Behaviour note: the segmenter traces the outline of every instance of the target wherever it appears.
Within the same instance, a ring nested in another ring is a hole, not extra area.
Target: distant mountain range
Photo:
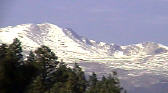
[[[126,86],[130,91],[134,91],[130,87],[134,86],[139,88],[151,86],[162,83],[163,82],[167,84],[168,78],[168,47],[161,44],[156,43],[152,42],[145,42],[137,44],[122,46],[114,44],[110,44],[87,39],[87,38],[77,35],[72,29],[66,28],[65,29],[49,23],[42,24],[25,24],[14,26],[9,26],[4,28],[0,28],[0,43],[4,43],[11,44],[14,38],[18,38],[22,43],[24,54],[27,55],[28,51],[37,49],[41,45],[45,45],[52,49],[56,54],[60,60],[62,59],[69,64],[76,62],[79,62],[84,69],[88,74],[93,71],[99,74],[107,74],[113,69],[117,70],[119,73],[121,81],[127,83],[123,83],[123,86]],[[166,92],[162,92],[163,88],[159,93],[168,93]],[[154,91],[150,93],[156,93],[158,92]],[[135,93],[141,93],[140,91]],[[148,93],[150,92],[142,92],[144,93]],[[153,76],[152,78],[149,76]]]

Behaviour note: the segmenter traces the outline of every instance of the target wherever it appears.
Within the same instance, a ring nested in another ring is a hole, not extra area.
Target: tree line
[[[116,73],[111,74],[107,77],[103,76],[102,79],[98,79],[96,73],[91,73],[93,74],[89,76],[89,79],[86,79],[85,74],[77,63],[74,63],[74,67],[72,68],[68,67],[64,62],[59,62],[58,60],[57,62],[58,58],[51,50],[51,49],[46,46],[42,46],[34,51],[30,51],[28,56],[27,57],[23,56],[21,44],[21,43],[17,38],[15,39],[14,39],[13,43],[8,45],[6,44],[1,44],[0,47],[0,93],[120,93],[124,91],[124,90],[120,85],[120,83],[117,77],[116,78]]]

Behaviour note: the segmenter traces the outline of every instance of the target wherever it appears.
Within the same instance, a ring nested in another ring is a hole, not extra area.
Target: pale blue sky
[[[67,28],[65,27],[71,28],[78,34],[86,37],[92,39],[99,41],[104,41],[110,43],[114,43],[122,45],[150,41],[156,42],[168,45],[168,0],[0,0],[0,27],[4,27],[10,25],[15,25],[29,23],[40,23],[47,22],[55,24],[61,27]]]

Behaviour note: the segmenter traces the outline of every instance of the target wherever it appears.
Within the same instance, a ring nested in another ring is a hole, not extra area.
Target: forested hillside
[[[0,45],[0,93],[120,93],[125,92],[123,88],[121,88],[120,83],[117,77],[115,72],[111,74],[107,77],[103,76],[102,79],[98,79],[95,73],[93,72],[91,76],[87,79],[85,74],[77,63],[74,63],[74,67],[72,68],[68,67],[64,62],[61,62],[57,61],[57,56],[46,46],[42,46],[36,50],[34,51],[30,51],[28,56],[27,57],[23,56],[22,51],[21,43],[18,39],[14,39],[13,43],[9,45],[3,44]]]

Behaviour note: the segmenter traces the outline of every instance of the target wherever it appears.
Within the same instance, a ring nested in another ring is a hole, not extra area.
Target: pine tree
[[[85,74],[84,73],[77,63],[75,63],[74,66],[73,71],[74,71],[76,75],[74,76],[78,76],[76,78],[75,85],[75,89],[77,93],[84,93],[82,92],[86,90],[86,86],[87,82],[85,78]]]
[[[23,93],[23,92],[28,84],[29,84],[31,80],[33,75],[35,74],[36,70],[32,65],[28,64],[23,64],[22,50],[20,41],[17,39],[15,39],[13,43],[8,46],[4,44],[3,43],[1,47],[0,45],[0,51],[2,54],[0,56],[0,93]]]
[[[18,62],[22,62],[23,60],[22,50],[21,43],[19,40],[20,39],[15,38],[17,39],[14,39],[13,43],[9,45],[9,52],[8,50],[9,55],[13,58],[13,61]]]
[[[54,83],[50,90],[51,93],[68,93],[68,92],[67,89],[68,91],[67,85],[70,86],[67,84],[66,84],[69,77],[68,75],[69,73],[68,74],[69,69],[67,68],[66,64],[65,64],[62,62],[60,62],[58,67],[56,71],[51,75],[53,75],[53,79],[52,79]]]
[[[15,39],[13,43],[9,45],[9,48],[7,45],[3,44],[2,45],[0,48],[0,50],[2,53],[0,59],[0,77],[1,75],[0,80],[0,91],[5,91],[4,93],[10,93],[14,92],[15,93],[19,92],[22,93],[22,86],[20,86],[22,82],[21,82],[20,78],[21,80],[20,68],[19,70],[20,66],[19,68],[20,65],[19,65],[22,60],[22,50],[20,41],[17,39]],[[0,92],[1,93],[2,93],[4,92]]]
[[[41,81],[42,79],[42,84],[44,85],[46,90],[50,88],[52,83],[52,75],[56,68],[58,63],[57,58],[53,52],[46,46],[42,46],[36,50],[35,53],[35,59],[38,64],[39,64],[40,75]]]
[[[3,58],[7,55],[7,51],[8,47],[6,44],[1,44],[0,47],[0,60],[3,59],[5,59]]]
[[[5,59],[7,52],[7,48],[9,47],[5,44],[1,44],[0,49],[0,93],[7,93],[7,88],[9,84],[10,86],[10,78],[7,77],[7,72],[6,74],[7,71],[6,70],[7,64]]]

